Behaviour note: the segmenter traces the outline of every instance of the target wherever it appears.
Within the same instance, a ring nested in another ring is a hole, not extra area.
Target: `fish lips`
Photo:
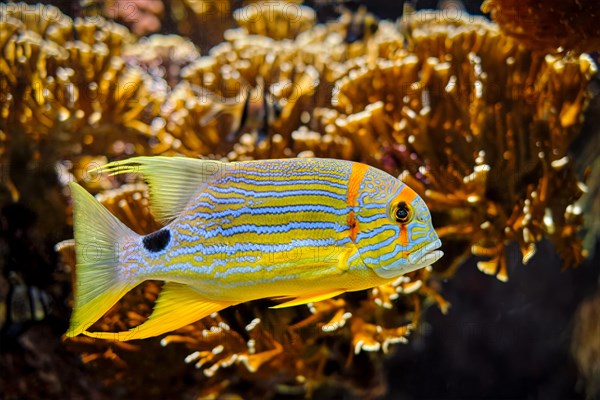
[[[441,250],[437,250],[441,247],[441,241],[442,240],[438,239],[411,253],[408,257],[409,264],[414,265],[420,265],[425,266],[430,265],[437,261],[443,256],[443,252]]]
[[[389,279],[395,278],[399,276],[428,266],[440,259],[443,255],[442,251],[438,250],[441,245],[441,241],[438,239],[415,251],[408,256],[408,263],[406,264],[375,268],[375,272],[381,277]]]

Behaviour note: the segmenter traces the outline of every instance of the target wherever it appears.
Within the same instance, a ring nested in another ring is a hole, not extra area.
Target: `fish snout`
[[[430,242],[426,245],[415,250],[408,256],[408,260],[410,264],[425,264],[429,265],[438,260],[443,255],[442,251],[438,250],[441,246],[441,241],[436,235],[434,240]]]

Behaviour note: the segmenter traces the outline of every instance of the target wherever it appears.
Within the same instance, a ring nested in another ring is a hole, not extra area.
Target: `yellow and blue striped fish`
[[[107,164],[103,169],[113,174],[141,173],[148,183],[152,212],[166,226],[146,236],[136,234],[124,225],[78,184],[70,183],[74,204],[74,227],[77,263],[76,272],[75,305],[67,337],[83,334],[106,339],[127,340],[151,337],[179,328],[229,306],[260,298],[272,298],[287,301],[275,307],[293,306],[323,300],[346,292],[366,289],[392,281],[403,274],[432,264],[442,256],[441,243],[432,226],[429,210],[421,198],[404,183],[384,172],[360,163],[327,159],[301,159],[267,160],[232,163],[177,157],[139,157]],[[149,320],[127,332],[88,332],[88,328],[133,287],[149,279],[166,281]]]

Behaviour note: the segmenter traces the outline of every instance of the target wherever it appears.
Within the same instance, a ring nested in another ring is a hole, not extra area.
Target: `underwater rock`
[[[587,398],[593,399],[600,395],[600,296],[597,292],[595,295],[581,303],[575,316],[575,322],[573,334],[571,342],[571,352],[578,368]]]

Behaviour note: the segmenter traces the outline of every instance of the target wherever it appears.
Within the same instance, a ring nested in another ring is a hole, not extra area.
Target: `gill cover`
[[[442,253],[436,249],[440,247],[441,243],[432,225],[430,212],[422,199],[410,188],[399,180],[382,171],[373,169],[365,177],[363,184],[363,193],[359,200],[359,211],[358,215],[359,233],[357,237],[357,245],[364,264],[383,278],[392,279],[404,274],[429,265],[441,257]]]

